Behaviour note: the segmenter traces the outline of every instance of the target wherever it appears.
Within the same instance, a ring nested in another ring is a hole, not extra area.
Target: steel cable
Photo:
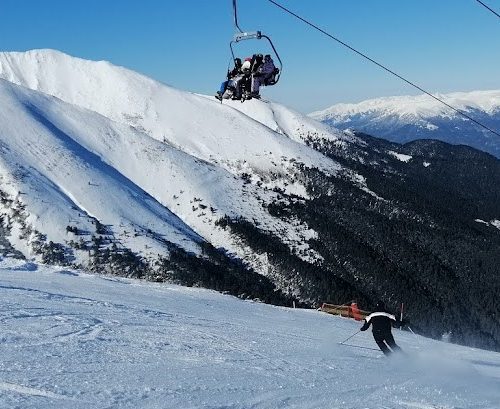
[[[407,79],[380,63],[334,36],[308,20],[302,17],[280,4],[273,0],[266,0],[269,2],[318,31],[364,58],[386,71],[427,95],[474,123],[494,134],[500,137],[500,133],[496,131],[476,120],[461,110],[454,107],[413,82]]]

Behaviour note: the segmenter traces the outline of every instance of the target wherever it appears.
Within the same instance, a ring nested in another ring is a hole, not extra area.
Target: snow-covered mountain
[[[0,407],[33,409],[154,408],[251,408],[270,409],[281,408],[404,409],[497,409],[500,401],[500,354],[436,341],[405,331],[393,331],[396,341],[407,355],[385,358],[377,348],[369,331],[357,334],[344,345],[338,344],[359,331],[360,323],[313,310],[276,307],[237,299],[210,291],[127,279],[88,275],[84,272],[9,260],[0,260],[0,296],[2,300],[2,333],[0,347]]]
[[[450,330],[454,341],[500,349],[496,317],[500,308],[494,301],[499,290],[497,270],[500,260],[500,161],[473,149],[425,140],[404,145],[338,131],[276,103],[257,101],[219,103],[215,98],[180,91],[121,67],[104,62],[87,61],[50,50],[37,50],[24,53],[0,53],[0,253],[48,264],[84,267],[95,271],[207,287],[277,304],[316,305],[323,301],[342,303],[356,298],[367,309],[379,299],[394,307],[404,300],[415,329],[436,337]]]
[[[110,227],[109,233],[122,245],[149,258],[165,251],[165,241],[195,253],[200,251],[197,243],[204,239],[238,254],[241,248],[230,244],[230,238],[213,225],[218,218],[226,216],[257,220],[264,228],[285,233],[289,240],[304,248],[303,239],[312,235],[304,225],[283,222],[269,215],[262,207],[276,200],[275,189],[307,197],[304,185],[295,179],[299,164],[307,167],[318,166],[327,173],[337,173],[342,166],[304,145],[297,131],[308,126],[308,120],[282,107],[255,102],[245,105],[246,115],[228,105],[222,105],[204,97],[176,90],[128,70],[103,62],[84,61],[49,49],[24,53],[0,53],[0,96],[2,103],[0,126],[4,151],[2,162],[5,192],[11,201],[20,201],[28,208],[25,223],[57,243],[68,241],[67,227],[90,233],[95,220]],[[17,246],[26,256],[33,254],[25,242]],[[328,138],[337,139],[341,135],[324,132]],[[32,239],[24,234],[29,244]],[[14,223],[13,228],[23,229]]]
[[[337,104],[327,109],[310,114],[311,117],[337,128],[344,130],[349,129],[362,132],[396,142],[403,143],[418,139],[436,139],[455,144],[465,144],[500,157],[500,137],[479,126],[427,95],[388,97],[369,100],[354,104]],[[439,98],[490,128],[499,132],[500,128],[500,90],[461,92],[446,94],[435,94]]]

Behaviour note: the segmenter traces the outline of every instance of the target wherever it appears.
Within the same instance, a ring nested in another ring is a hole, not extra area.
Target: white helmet
[[[249,61],[245,61],[242,65],[241,69],[244,70],[249,70],[251,67],[251,62]]]

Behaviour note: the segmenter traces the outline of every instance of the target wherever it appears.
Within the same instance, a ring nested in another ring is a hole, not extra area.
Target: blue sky
[[[232,17],[231,0],[84,0],[1,0],[0,49],[4,51],[20,51],[37,48],[54,48],[78,57],[99,60],[104,59],[140,72],[178,88],[201,93],[213,93],[224,76],[230,56],[228,44],[234,32]],[[473,0],[279,0],[285,5],[344,41],[432,92],[445,92],[500,88],[500,20]],[[284,63],[284,72],[279,85],[261,91],[264,96],[304,112],[310,112],[340,102],[355,102],[379,96],[420,94],[412,88],[281,11],[266,0],[238,0],[240,26],[247,31],[260,30],[271,37]],[[242,57],[255,51],[268,52],[264,41],[255,40],[241,45],[239,51]],[[500,0],[485,0],[494,10],[500,10]]]

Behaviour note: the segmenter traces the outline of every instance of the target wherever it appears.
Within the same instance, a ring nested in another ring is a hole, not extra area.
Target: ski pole
[[[352,338],[360,332],[362,330],[358,330],[357,332],[350,336],[346,339],[343,341],[339,343],[342,344],[343,344]]]
[[[349,344],[343,344],[341,345],[351,347],[358,348],[368,350],[376,351],[380,351],[380,349],[379,349],[368,347],[361,346]]]

